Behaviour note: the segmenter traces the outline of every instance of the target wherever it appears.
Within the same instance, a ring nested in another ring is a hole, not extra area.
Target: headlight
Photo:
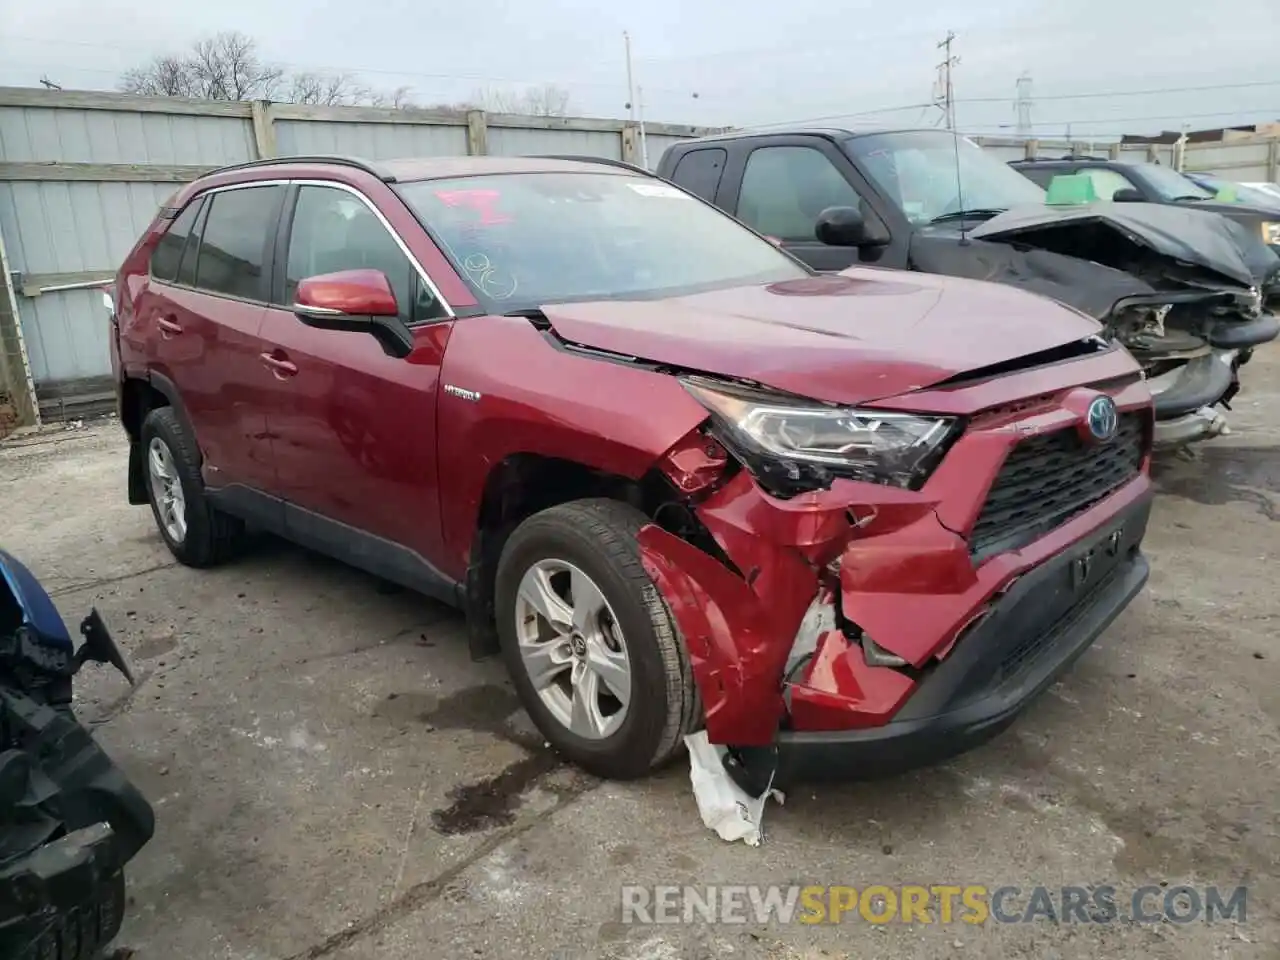
[[[1270,245],[1280,245],[1280,222],[1263,222],[1261,225],[1261,231],[1264,242]]]
[[[680,378],[683,386],[712,413],[722,439],[746,464],[756,476],[772,488],[784,479],[789,492],[828,485],[833,475],[916,490],[936,466],[959,427],[959,419],[841,407],[745,388],[697,377]]]

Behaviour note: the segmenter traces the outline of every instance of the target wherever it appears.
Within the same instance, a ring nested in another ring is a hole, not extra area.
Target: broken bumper
[[[848,481],[783,501],[767,495],[744,470],[700,499],[694,511],[703,533],[695,541],[650,523],[637,536],[644,565],[680,631],[705,710],[706,732],[711,743],[773,751],[781,734],[881,739],[910,703],[918,706],[925,682],[935,691],[944,664],[990,651],[1013,631],[1014,613],[1002,613],[994,627],[986,622],[1024,594],[1031,597],[1017,614],[1021,637],[1050,629],[1095,581],[1068,590],[1046,574],[1118,534],[1119,552],[1099,558],[1092,571],[1099,575],[1123,554],[1137,556],[1152,491],[1147,471],[1152,402],[1129,355],[1116,350],[1099,363],[1055,368],[1054,376],[1128,382],[1110,388],[1123,425],[1110,444],[1074,443],[1097,391],[1068,384],[1049,393],[1042,371],[896,400],[923,409],[982,405],[928,482],[919,492]],[[691,485],[694,447],[673,456],[664,468],[683,489]],[[1132,594],[1115,597],[1113,616]]]
[[[1178,446],[1214,437],[1226,431],[1226,418],[1212,407],[1229,395],[1237,383],[1236,366],[1237,350],[1218,350],[1193,359],[1171,371],[1146,382],[1153,396],[1156,420],[1153,442],[1158,447]]]
[[[873,728],[836,731],[780,731],[774,746],[738,748],[737,757],[748,770],[776,770],[775,785],[815,780],[876,778],[944,760],[979,745],[1005,729],[1037,696],[1071,666],[1142,589],[1148,578],[1148,564],[1140,549],[1153,499],[1149,493],[1113,519],[1097,536],[1064,552],[1021,576],[993,607],[989,616],[945,659],[925,669],[923,679],[889,723]],[[1112,549],[1112,534],[1120,533]]]

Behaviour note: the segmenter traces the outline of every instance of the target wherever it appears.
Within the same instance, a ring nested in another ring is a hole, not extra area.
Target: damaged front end
[[[639,534],[643,562],[681,630],[704,705],[707,739],[730,748],[730,773],[752,794],[798,779],[867,777],[891,773],[959,752],[997,732],[1090,643],[1143,585],[1147,568],[1139,550],[1149,508],[1150,399],[1127,355],[1114,348],[1093,358],[986,379],[970,377],[852,410],[802,401],[711,378],[686,378],[685,387],[709,409],[709,424],[667,453],[660,467],[687,498],[705,543],[654,523]],[[1086,439],[1088,413],[1100,403],[1117,411],[1116,433],[1103,444]]]
[[[1075,258],[1080,263],[1079,296],[1055,278],[1054,289],[1044,291],[1092,315],[1140,361],[1155,401],[1156,446],[1179,446],[1228,432],[1225,411],[1240,388],[1239,372],[1256,347],[1280,336],[1280,322],[1272,311],[1280,304],[1280,259],[1248,230],[1218,214],[1167,206],[1092,204],[1079,207],[1014,209],[989,220],[972,232],[987,241],[1030,247],[1039,253]],[[1117,270],[1127,275],[1132,287],[1122,295]],[[1103,282],[1089,283],[1089,273],[1098,273]]]

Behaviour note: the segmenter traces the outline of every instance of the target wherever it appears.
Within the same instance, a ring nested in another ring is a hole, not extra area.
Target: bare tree
[[[398,109],[402,110],[417,109],[417,105],[412,101],[412,87],[402,86],[388,92],[373,92],[369,94],[368,101],[370,106]]]
[[[121,78],[119,86],[123,92],[142,95],[180,97],[198,96],[194,89],[191,73],[185,60],[174,56],[157,56],[147,65],[130,69]]]
[[[284,101],[296,103],[332,106],[364,104],[381,105],[380,97],[359,83],[349,74],[331,74],[312,72],[305,72],[291,75],[282,91]]]
[[[225,100],[262,99],[329,106],[366,105],[464,116],[472,110],[543,116],[566,116],[571,106],[568,92],[552,84],[530,87],[519,91],[499,90],[478,91],[469,102],[420,105],[413,100],[411,88],[403,86],[390,91],[376,91],[364,85],[353,74],[318,71],[289,72],[262,59],[254,39],[233,30],[199,40],[185,53],[160,55],[144,65],[127,70],[120,79],[119,88],[126,93]]]
[[[265,63],[258,54],[255,40],[232,30],[199,40],[184,54],[158,56],[146,65],[129,70],[122,76],[119,86],[123,92],[163,96],[180,96],[222,100],[269,99],[277,93],[285,73],[280,67]]]
[[[530,87],[518,92],[508,90],[490,89],[478,91],[472,98],[481,108],[492,112],[539,116],[566,116],[570,108],[570,96],[568,92],[552,83],[536,87]]]

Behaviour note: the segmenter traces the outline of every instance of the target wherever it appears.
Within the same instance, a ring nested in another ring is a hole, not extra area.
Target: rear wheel
[[[195,567],[212,566],[230,557],[243,539],[244,527],[241,521],[217,510],[206,497],[194,441],[188,435],[172,408],[163,407],[151,411],[143,422],[140,439],[145,463],[147,496],[158,527],[168,548],[181,563]]]
[[[503,551],[497,575],[496,612],[504,656],[521,700],[545,738],[562,754],[591,773],[607,778],[628,779],[643,776],[671,758],[702,716],[685,649],[667,607],[641,564],[636,535],[648,519],[627,504],[609,500],[582,500],[554,507],[530,517],[512,534]]]

